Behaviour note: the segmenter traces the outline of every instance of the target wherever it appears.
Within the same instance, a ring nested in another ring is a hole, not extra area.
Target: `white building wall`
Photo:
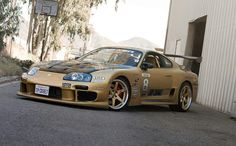
[[[199,90],[197,100],[197,102],[223,112],[230,112],[233,108],[233,101],[236,101],[236,0],[172,0],[169,24],[167,37],[166,48],[166,53],[175,53],[176,40],[181,40],[181,50],[176,50],[176,54],[184,54],[186,47],[186,42],[188,34],[188,23],[202,16],[207,15],[207,19],[206,26],[205,35],[202,54],[203,59],[201,64],[199,76]]]

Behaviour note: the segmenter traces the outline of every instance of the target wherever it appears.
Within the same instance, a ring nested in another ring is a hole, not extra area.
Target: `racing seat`
[[[157,65],[157,61],[155,57],[153,56],[147,56],[147,59],[146,57],[145,62],[149,63],[153,65],[153,68],[159,68],[160,67],[158,63]]]

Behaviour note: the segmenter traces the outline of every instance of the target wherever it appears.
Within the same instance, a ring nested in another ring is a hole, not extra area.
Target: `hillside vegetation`
[[[13,58],[11,58],[7,56],[0,56],[0,77],[5,76],[15,76],[20,75],[22,74],[24,70],[23,68],[28,68],[34,63],[31,61],[27,60],[23,61]]]

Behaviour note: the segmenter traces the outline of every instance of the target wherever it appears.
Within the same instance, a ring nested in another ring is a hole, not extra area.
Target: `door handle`
[[[172,75],[165,75],[165,77],[172,77]]]

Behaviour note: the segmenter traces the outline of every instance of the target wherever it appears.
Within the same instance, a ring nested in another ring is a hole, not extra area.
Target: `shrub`
[[[21,75],[23,71],[23,68],[28,68],[34,63],[30,60],[21,60],[14,58],[12,58],[8,56],[0,56],[0,76],[6,76]]]

